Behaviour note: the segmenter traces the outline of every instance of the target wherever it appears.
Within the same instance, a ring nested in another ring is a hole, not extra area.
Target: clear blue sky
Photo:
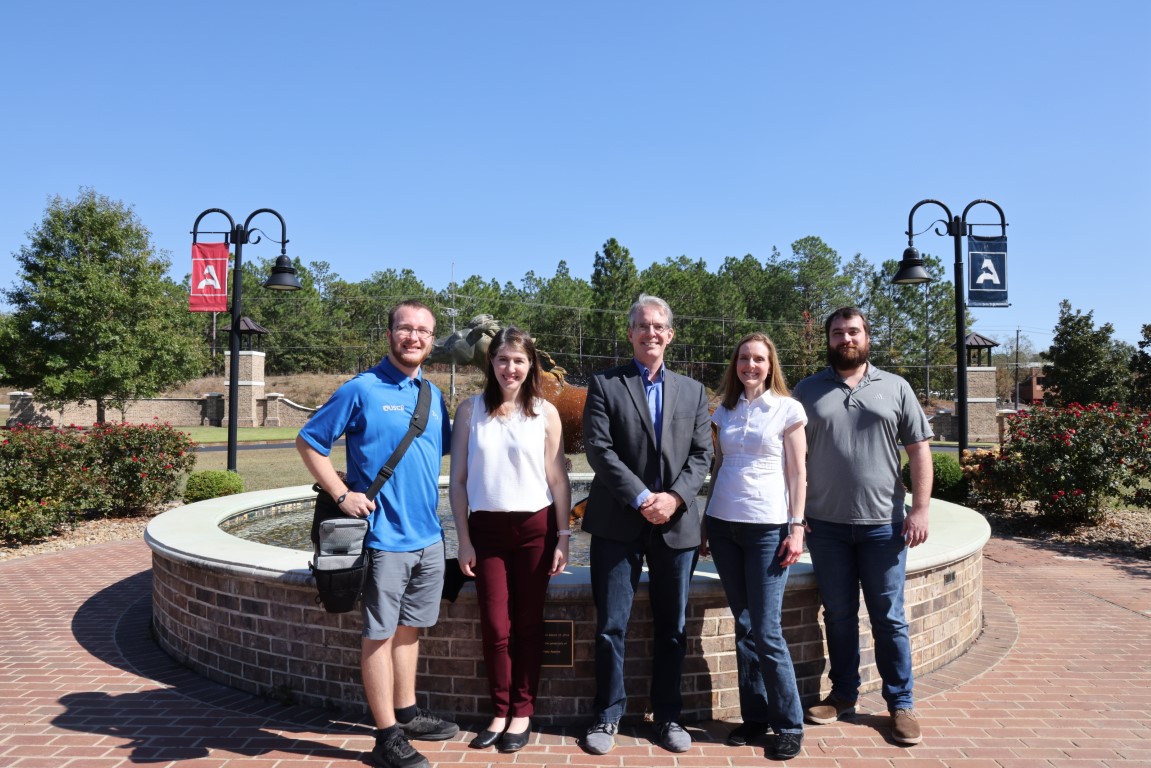
[[[848,260],[857,252],[877,264],[902,253],[909,209],[922,198],[937,198],[958,214],[973,199],[992,198],[1008,218],[1010,309],[975,309],[976,331],[1005,342],[1019,327],[1040,350],[1049,345],[1061,298],[1115,326],[1117,338],[1134,343],[1151,316],[1146,297],[1151,279],[1151,3],[1144,0],[920,2],[300,2],[113,2],[16,3],[5,9],[0,65],[5,107],[0,129],[0,284],[12,285],[16,252],[54,194],[72,198],[83,185],[130,204],[173,260],[177,280],[189,271],[190,228],[201,210],[220,206],[241,220],[259,207],[275,208],[287,219],[291,255],[327,262],[345,279],[360,280],[377,270],[409,267],[436,290],[473,274],[518,283],[529,269],[546,278],[563,259],[575,276],[590,278],[594,254],[610,236],[628,247],[639,268],[684,254],[715,270],[727,256],[789,254],[792,241],[816,234]],[[929,232],[916,238],[919,249],[942,257],[951,276],[952,240]],[[244,250],[248,256],[274,256],[267,242]],[[938,210],[924,207],[915,228],[925,229]],[[992,209],[980,206],[972,219],[991,222]]]

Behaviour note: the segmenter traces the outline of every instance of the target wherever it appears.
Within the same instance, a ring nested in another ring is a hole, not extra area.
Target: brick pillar
[[[221,427],[225,422],[225,415],[226,411],[225,400],[225,394],[221,393],[205,393],[203,397],[204,409],[201,419],[202,426],[206,426]]]
[[[238,427],[246,427],[261,426],[258,409],[258,401],[264,398],[264,373],[266,356],[264,352],[241,349],[239,361],[239,381],[236,414]],[[224,370],[230,372],[230,352],[225,352],[224,363]],[[233,415],[229,412],[223,422],[226,426]],[[230,379],[224,382],[230,387]]]
[[[997,422],[996,367],[982,366],[967,366],[968,382],[968,424],[969,442],[998,442],[999,432]]]
[[[32,393],[19,391],[9,393],[9,417],[6,422],[6,426],[10,428],[22,424],[33,424],[35,419],[35,411]]]
[[[271,427],[277,427],[281,425],[280,416],[280,402],[284,395],[283,393],[268,393],[266,401],[266,414],[264,420],[264,426]]]

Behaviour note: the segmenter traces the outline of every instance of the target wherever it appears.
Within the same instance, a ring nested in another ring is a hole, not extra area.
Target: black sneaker
[[[726,743],[730,746],[744,746],[766,734],[770,727],[765,723],[744,722],[729,733],[726,739]]]
[[[406,738],[432,741],[445,740],[454,737],[459,731],[459,727],[456,723],[444,720],[436,715],[424,709],[418,709],[416,716],[406,723],[397,723],[407,737]]]
[[[774,747],[773,754],[773,758],[777,760],[788,760],[798,756],[801,750],[803,739],[803,733],[793,733],[789,732],[778,734]]]
[[[384,768],[430,768],[430,763],[425,757],[411,746],[407,738],[401,730],[392,733],[390,737],[377,737],[376,744],[373,750],[368,755],[369,760],[375,765]]]

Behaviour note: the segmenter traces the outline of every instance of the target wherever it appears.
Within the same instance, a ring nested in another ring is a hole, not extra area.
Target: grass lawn
[[[294,447],[237,451],[237,471],[243,479],[246,491],[252,491],[308,484],[313,482]],[[198,452],[195,470],[226,469],[227,459],[226,451]],[[572,462],[572,471],[578,473],[590,472],[583,453],[568,455]],[[333,459],[337,469],[344,469],[344,450],[337,447],[333,452]],[[445,476],[449,473],[450,459],[444,456],[441,466],[441,475]]]
[[[299,431],[299,427],[264,427],[252,428],[237,428],[237,443],[258,442],[293,441]],[[226,444],[228,439],[228,431],[226,427],[175,427],[179,431],[189,434],[194,442],[198,444]]]

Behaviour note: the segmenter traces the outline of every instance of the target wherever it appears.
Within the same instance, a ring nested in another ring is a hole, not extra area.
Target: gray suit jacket
[[[661,450],[657,453],[654,429],[639,371],[634,361],[594,375],[590,381],[582,419],[587,459],[595,474],[582,524],[583,531],[617,541],[634,541],[652,527],[631,504],[644,489],[655,490],[657,477],[661,482],[661,491],[676,492],[685,502],[668,522],[658,528],[668,546],[680,550],[700,545],[700,511],[695,501],[709,470],[713,452],[708,401],[703,385],[692,379],[666,370],[663,394]]]

